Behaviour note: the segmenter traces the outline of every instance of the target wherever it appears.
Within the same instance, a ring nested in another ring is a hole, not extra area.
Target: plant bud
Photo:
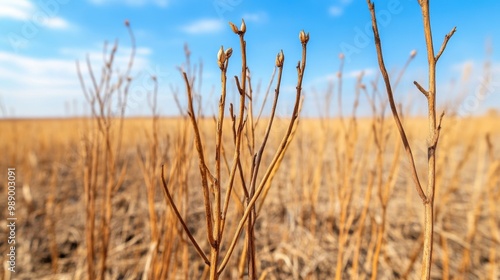
[[[246,25],[244,20],[242,18],[242,22],[240,26],[240,32],[244,34],[246,31]]]
[[[284,54],[282,50],[281,50],[278,54],[276,58],[276,62],[275,63],[277,67],[282,67],[284,62]]]
[[[303,29],[299,34],[299,38],[302,44],[307,44],[307,43],[309,40],[309,33],[306,34],[304,30]]]
[[[126,27],[129,27],[130,25],[130,23],[128,19],[126,19],[124,23]]]
[[[238,34],[239,32],[238,28],[231,22],[229,22],[229,24],[232,30],[235,34]]]
[[[410,53],[410,58],[414,58],[416,56],[417,52],[416,50],[412,50]]]
[[[225,52],[226,59],[229,59],[231,57],[233,49],[232,51],[232,48],[228,48]]]
[[[220,50],[218,52],[217,57],[217,61],[218,65],[221,70],[224,68],[224,64],[226,60],[226,56],[223,47],[221,46]]]
[[[339,55],[339,59],[342,60],[346,57],[345,56],[344,53],[340,53]]]

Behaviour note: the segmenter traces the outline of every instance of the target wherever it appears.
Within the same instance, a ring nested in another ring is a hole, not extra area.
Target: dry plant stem
[[[442,274],[442,280],[446,280],[450,279],[449,275],[450,273],[449,254],[449,248],[448,244],[447,237],[442,234],[440,234],[440,241],[443,252],[442,255],[442,267],[443,265]],[[444,226],[446,223],[446,221],[443,221]]]
[[[465,246],[463,250],[461,263],[459,268],[459,272],[463,280],[466,279],[472,265],[471,260],[471,247],[473,247],[474,239],[476,236],[477,226],[482,209],[482,200],[485,199],[480,196],[484,193],[482,191],[484,178],[482,173],[486,166],[486,162],[487,154],[483,157],[479,157],[476,169],[476,173],[474,182],[471,187],[469,198],[471,210],[467,214],[467,231],[465,237],[465,242],[470,246]],[[481,155],[485,154],[486,147],[483,142],[479,142],[479,150],[478,154]]]
[[[47,199],[46,204],[46,212],[47,212],[45,224],[48,229],[49,247],[52,260],[52,270],[53,274],[57,274],[58,270],[59,253],[58,250],[55,225],[55,202],[57,195],[57,172],[58,170],[56,165],[54,164],[52,168],[52,172],[50,182],[50,192]]]
[[[246,197],[249,196],[247,187],[245,186],[242,166],[240,160],[241,142],[243,135],[243,128],[245,124],[244,117],[246,90],[247,71],[246,56],[246,42],[244,39],[244,32],[238,30],[238,36],[239,34],[242,59],[242,68],[241,73],[242,81],[240,82],[237,76],[235,76],[235,80],[240,96],[240,106],[239,110],[238,123],[237,127],[234,127],[236,123],[234,118],[232,106],[230,106],[230,114],[233,119],[233,135],[235,138],[235,150],[233,158],[233,164],[231,169],[227,186],[226,197],[225,195],[223,210],[220,215],[223,217],[221,225],[222,230],[221,233],[221,240],[225,226],[226,216],[230,197],[234,183],[234,179],[237,171],[239,171]]]
[[[286,145],[283,151],[277,161],[276,165],[275,165],[273,170],[270,171],[270,175],[268,180],[267,181],[261,196],[262,198],[257,210],[257,216],[258,216],[262,209],[271,186],[271,182],[272,182],[284,158],[284,156],[296,134],[298,126],[298,121],[293,128],[290,134],[289,140]],[[298,111],[301,112],[301,110],[303,102],[303,97],[302,97],[300,102]]]
[[[425,219],[423,256],[421,274],[421,279],[430,279],[432,260],[433,234],[433,225],[434,221],[433,210],[434,202],[435,180],[436,176],[435,169],[435,154],[439,137],[441,123],[444,113],[441,115],[438,126],[436,123],[436,110],[435,106],[436,92],[436,64],[443,52],[449,40],[456,30],[454,27],[446,36],[443,43],[436,57],[434,51],[433,43],[430,20],[429,4],[429,0],[420,0],[419,2],[421,7],[424,26],[424,31],[427,49],[429,72],[429,83],[427,92],[428,106],[429,133],[428,154],[428,180],[426,193],[429,201],[425,206]]]
[[[267,99],[272,85],[272,83],[274,80],[274,79],[276,72],[276,67],[275,67],[271,76],[271,78],[268,85],[260,110],[255,123],[255,127],[257,127],[258,124],[264,109],[265,104],[267,103]]]
[[[211,206],[209,189],[207,176],[207,171],[204,156],[203,147],[201,141],[201,137],[193,106],[193,96],[191,86],[187,75],[184,71],[182,74],[184,79],[188,96],[188,114],[192,124],[194,130],[195,136],[195,143],[196,149],[198,153],[199,163],[199,168],[202,181],[202,187],[204,200],[205,210],[206,223],[207,227],[207,235],[209,242],[212,246],[216,245],[213,234],[213,222]]]
[[[158,85],[156,77],[152,77],[154,85],[154,90],[148,101],[150,107],[152,112],[152,135],[149,139],[149,152],[147,160],[144,158],[139,147],[137,147],[138,159],[139,165],[143,174],[144,180],[146,186],[149,217],[149,223],[151,234],[151,238],[146,265],[143,275],[143,279],[154,279],[158,277],[156,273],[156,268],[158,248],[160,240],[159,239],[157,217],[155,209],[155,192],[157,173],[156,169],[158,156],[158,128],[157,97]],[[147,132],[145,136],[149,136]]]
[[[281,84],[282,72],[283,68],[282,65],[279,68],[277,83],[271,111],[271,113],[262,144],[258,152],[254,157],[252,168],[252,175],[250,184],[251,196],[252,198],[254,195],[258,174],[261,163],[262,158],[271,130],[275,115],[279,95],[279,91]],[[249,244],[247,248],[249,248],[248,252],[250,257],[249,259],[250,263],[249,268],[249,279],[256,279],[255,262],[255,256],[253,232],[253,227],[255,222],[256,214],[254,205],[253,213],[251,213],[248,223],[248,231],[247,236]]]
[[[495,195],[495,190],[499,183],[500,178],[498,174],[500,173],[500,160],[495,160],[497,161],[491,163],[490,168],[488,179],[488,208],[490,213],[488,221],[491,230],[491,234],[492,238],[496,245],[490,248],[489,257],[490,267],[489,271],[489,275],[490,279],[497,279],[498,275],[497,248],[500,243],[500,234],[499,227],[498,223],[495,218],[497,213],[498,195]],[[496,192],[498,193],[498,189]]]
[[[402,77],[410,63],[413,59],[415,56],[414,54],[410,54],[410,56],[406,62],[403,68],[400,72],[394,84],[393,90],[394,89],[395,91],[400,82]]]
[[[349,208],[352,198],[352,189],[351,176],[350,172],[353,171],[353,162],[355,150],[356,138],[356,133],[352,133],[350,132],[354,117],[350,119],[349,125],[344,132],[344,142],[346,146],[343,159],[344,164],[342,164],[343,168],[341,171],[339,163],[338,176],[342,178],[338,186],[338,200],[340,204],[339,237],[338,238],[338,249],[335,279],[340,280],[342,277],[344,262],[344,252],[348,237],[348,231],[349,227],[347,223]],[[337,160],[341,161],[338,159],[341,152],[335,147]]]
[[[207,265],[205,268],[209,268],[209,263],[208,259],[190,232],[182,218],[187,216],[187,205],[189,205],[188,196],[188,173],[190,162],[188,159],[193,157],[194,152],[190,144],[187,143],[190,118],[186,115],[181,122],[181,130],[178,134],[174,150],[175,154],[174,161],[170,172],[169,179],[165,181],[162,167],[162,181],[167,202],[172,207],[173,211],[168,212],[164,220],[163,228],[167,227],[167,232],[163,236],[163,254],[158,266],[160,270],[158,279],[168,279],[170,275],[177,275],[178,263],[182,263],[182,269],[186,278],[188,276],[190,261],[188,257],[188,243],[191,242]],[[178,196],[184,198],[183,203],[174,204],[171,193],[168,188],[168,184],[177,185]],[[181,222],[182,229],[178,229],[175,222],[177,219]],[[184,231],[190,240],[189,242],[183,237]],[[178,205],[184,205],[180,211]],[[172,264],[172,269],[169,268]]]
[[[490,161],[490,165],[488,175],[488,188],[487,186],[488,206],[489,216],[488,221],[491,231],[491,235],[493,242],[497,245],[491,246],[489,254],[489,279],[497,279],[498,277],[497,248],[500,243],[500,234],[498,222],[496,221],[497,213],[498,200],[500,199],[498,187],[500,180],[500,159],[495,159],[494,154],[494,147],[491,141],[491,137],[488,133],[485,137],[488,150],[488,157]]]
[[[246,126],[247,132],[246,134],[247,142],[248,149],[250,154],[254,154],[255,152],[255,129],[256,127],[254,123],[253,104],[253,92],[251,80],[251,74],[249,69],[247,72],[248,87],[248,91],[247,98],[248,96],[247,115],[247,121],[248,125]]]
[[[104,45],[103,54],[103,60],[104,64],[101,69],[101,75],[98,83],[88,56],[87,57],[87,65],[91,86],[87,88],[78,63],[77,68],[79,78],[83,93],[91,108],[91,121],[97,124],[97,130],[93,132],[92,143],[86,147],[84,170],[84,185],[87,201],[87,221],[93,220],[87,230],[87,256],[88,276],[90,280],[95,277],[93,265],[95,256],[93,252],[98,248],[88,249],[89,245],[95,247],[93,233],[96,218],[95,203],[97,196],[96,187],[98,183],[104,186],[104,195],[100,209],[101,221],[99,231],[102,232],[101,238],[99,269],[97,275],[97,279],[104,279],[111,231],[109,226],[112,218],[112,199],[114,192],[121,184],[125,178],[126,163],[122,164],[122,171],[117,175],[117,160],[120,153],[120,145],[122,137],[120,129],[117,135],[112,133],[113,121],[112,105],[115,98],[118,102],[118,109],[122,110],[118,118],[119,123],[123,122],[124,112],[128,90],[132,79],[127,76],[133,64],[133,58],[135,54],[135,44],[133,35],[127,22],[132,42],[132,51],[127,70],[125,75],[117,74],[115,79],[115,71],[112,66],[118,47],[117,41],[108,55],[107,50],[107,44]],[[96,164],[90,162],[103,162],[103,168],[98,169]]]
[[[221,210],[221,163],[222,137],[224,116],[226,96],[226,87],[227,81],[226,73],[229,60],[227,56],[221,67],[221,83],[222,87],[221,91],[221,95],[219,103],[219,110],[217,122],[216,151],[216,174],[214,190],[215,202],[215,227],[213,232],[215,243],[211,247],[210,274],[211,279],[217,279],[217,268],[219,248],[221,242],[222,228],[222,218],[223,213]]]
[[[220,189],[217,192],[218,196],[216,198],[220,203],[221,168],[221,164],[222,138],[224,118],[224,114],[226,97],[226,90],[227,78],[226,74],[227,68],[227,59],[221,71],[221,83],[222,87],[221,92],[221,96],[219,102],[219,109],[217,123],[216,151],[215,159],[216,161],[216,189]],[[218,222],[216,225],[216,229],[222,228]],[[219,236],[217,236],[217,240],[219,240]],[[216,234],[219,235],[219,233]]]
[[[298,78],[296,90],[296,98],[294,108],[288,128],[277,151],[256,190],[255,194],[249,202],[242,217],[239,222],[238,226],[226,254],[219,267],[218,272],[219,273],[223,271],[227,264],[239,238],[239,236],[246,222],[251,211],[253,211],[253,207],[260,196],[275,167],[286,148],[293,130],[295,122],[296,122],[299,116],[299,110],[301,101],[302,83],[306,62],[307,39],[302,42],[302,59],[297,66]]]
[[[382,220],[377,237],[377,246],[376,244],[372,268],[372,280],[377,279],[378,268],[379,262],[379,258],[382,248],[384,244],[384,237],[387,218],[387,211],[389,200],[390,192],[395,183],[395,179],[399,172],[399,162],[400,148],[401,142],[397,142],[395,149],[394,155],[385,185],[382,190],[382,168],[379,169],[378,195],[382,210]],[[377,167],[381,167],[383,165],[382,158],[382,154],[384,150],[381,145],[385,146],[386,140],[384,140],[383,144],[378,144],[379,152],[380,156],[378,162]],[[382,127],[380,133],[383,133]]]
[[[359,264],[359,257],[361,248],[361,244],[363,239],[363,235],[365,227],[365,221],[367,216],[374,180],[374,173],[375,173],[372,169],[369,173],[367,188],[365,195],[363,205],[363,209],[359,221],[359,226],[356,233],[356,241],[353,259],[353,264],[352,271],[353,279],[359,279],[359,274],[358,270]]]
[[[417,173],[413,155],[404,129],[401,121],[399,117],[396,105],[394,99],[393,95],[389,76],[384,63],[381,46],[381,42],[378,30],[375,12],[375,8],[373,3],[369,0],[367,0],[372,19],[372,24],[374,35],[375,45],[376,45],[378,61],[380,68],[385,84],[389,100],[390,107],[399,132],[401,137],[410,163],[412,174],[412,178],[416,186],[418,193],[424,204],[427,204],[429,201],[424,192],[421,186],[418,175]]]
[[[345,125],[343,117],[342,100],[342,90],[343,74],[344,60],[345,60],[343,55],[341,55],[340,58],[340,64],[338,72],[338,102],[339,118],[341,121],[342,128],[343,128],[345,132]]]
[[[261,165],[262,156],[264,152],[271,130],[272,126],[275,116],[279,94],[281,83],[283,67],[282,65],[278,67],[278,75],[276,88],[272,106],[271,109],[271,113],[261,146],[260,147],[258,153],[254,157],[253,165],[252,170],[253,171],[250,184],[250,189],[255,191],[258,173]]]
[[[454,27],[445,37],[445,39],[437,56],[434,55],[433,45],[430,21],[429,4],[429,0],[420,0],[419,3],[421,7],[424,26],[424,31],[426,43],[429,68],[429,86],[428,90],[423,89],[418,83],[414,83],[417,87],[426,97],[428,101],[429,140],[428,147],[428,179],[426,192],[424,193],[419,181],[410,147],[405,132],[398,115],[393,96],[390,81],[383,60],[381,45],[376,19],[374,4],[367,0],[372,19],[372,23],[378,57],[379,66],[385,83],[391,109],[412,167],[412,175],[419,194],[425,206],[425,214],[423,258],[422,262],[421,279],[430,279],[431,266],[432,262],[433,230],[433,211],[436,173],[435,172],[435,153],[439,137],[440,127],[441,121],[444,113],[442,114],[438,125],[436,123],[436,110],[435,106],[436,88],[436,83],[435,79],[436,73],[436,63],[443,52],[449,40],[456,30]]]
[[[97,177],[96,173],[99,165],[98,157],[99,149],[97,145],[97,140],[98,134],[94,132],[93,140],[88,140],[88,143],[85,143],[84,152],[84,186],[86,210],[86,240],[87,262],[87,269],[88,279],[92,279],[95,275],[94,255],[95,241],[94,232],[95,228],[96,202],[96,183]]]
[[[210,262],[205,254],[198,244],[198,243],[191,233],[189,229],[183,219],[176,205],[173,200],[169,190],[168,187],[168,183],[165,179],[164,174],[164,167],[162,164],[162,172],[161,177],[163,186],[165,193],[167,199],[169,204],[174,212],[177,218],[181,224],[188,237],[192,243],[195,247],[198,253],[203,259],[207,265],[210,265]],[[172,168],[170,178],[174,174],[175,170],[176,169]],[[175,162],[174,166],[177,164]]]
[[[220,196],[216,203],[218,203],[217,209],[218,217],[216,217],[216,223],[218,226],[219,233],[217,237],[220,246],[222,240],[225,227],[226,217],[227,212],[232,191],[234,184],[234,179],[237,171],[239,171],[246,199],[248,199],[249,195],[247,187],[245,186],[244,179],[243,170],[240,159],[240,155],[243,136],[243,130],[246,124],[245,115],[245,107],[247,76],[248,72],[246,58],[246,42],[244,39],[245,30],[241,30],[236,32],[239,36],[240,41],[242,65],[241,74],[241,83],[237,76],[235,76],[235,81],[240,97],[240,103],[238,119],[238,123],[236,127],[236,118],[233,114],[233,107],[230,105],[230,112],[233,123],[233,135],[235,143],[235,148],[232,166],[230,170],[229,178],[226,189],[226,195],[224,199],[224,203],[221,210],[220,200]],[[217,259],[219,254],[218,250],[211,255],[213,259],[211,259],[212,264],[210,274],[211,279],[215,279],[222,271],[217,268],[218,263]],[[224,72],[223,84],[224,92],[226,85],[225,73]]]
[[[246,125],[245,108],[245,102],[247,94],[246,85],[247,87],[247,78],[248,72],[247,65],[246,46],[246,42],[244,38],[245,30],[239,30],[237,33],[239,37],[241,52],[242,67],[241,70],[241,83],[237,75],[234,78],[240,97],[240,103],[237,128],[236,126],[235,150],[233,162],[233,167],[231,171],[230,185],[229,188],[232,188],[234,181],[234,176],[236,171],[236,167],[238,167],[243,183],[244,181],[243,170],[241,164],[240,157],[244,126]],[[211,267],[211,275],[219,274],[223,271],[218,270],[217,263]],[[245,186],[245,195],[247,202],[250,195],[249,191]],[[249,268],[250,278],[255,271]],[[247,248],[253,248],[253,244],[249,243]],[[251,237],[247,236],[247,240],[251,241]],[[253,257],[249,255],[249,260],[253,260]],[[249,236],[252,233],[248,231]],[[249,252],[253,252],[253,250],[249,250]]]

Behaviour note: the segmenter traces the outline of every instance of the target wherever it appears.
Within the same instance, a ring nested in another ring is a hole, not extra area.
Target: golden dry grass
[[[374,144],[371,126],[372,119],[357,119],[352,138],[346,138],[340,120],[302,119],[295,137],[275,178],[255,225],[257,271],[267,279],[330,279],[334,277],[339,258],[344,279],[370,277],[375,266],[380,279],[418,278],[423,218],[422,205],[408,176],[409,170],[405,158],[397,156],[398,140],[393,123],[385,121],[386,144],[380,154]],[[0,120],[1,171],[11,166],[17,169],[18,229],[18,270],[15,279],[85,279],[85,212],[81,155],[82,138],[87,122],[82,119],[56,119],[52,120]],[[490,279],[499,275],[499,260],[500,190],[500,129],[498,116],[463,119],[445,118],[438,155],[435,236],[432,278]],[[113,198],[113,213],[107,275],[110,279],[140,279],[147,264],[151,238],[146,190],[136,150],[147,146],[147,135],[151,134],[151,119],[125,119],[124,126],[122,159],[128,167],[124,182]],[[169,236],[173,239],[161,239],[160,254],[169,251],[168,279],[200,279],[204,264],[186,238],[165,202],[161,189],[158,184],[155,205],[160,236]],[[190,193],[181,204],[179,196],[173,196],[183,208],[191,231],[205,251],[208,247],[205,235],[203,202],[196,169],[197,157],[193,152],[192,132],[188,129],[187,148],[190,168],[186,172],[186,191]],[[159,141],[165,152],[160,157],[160,162],[168,162],[175,156],[177,139],[188,123],[183,119],[159,119],[158,127]],[[426,143],[421,131],[427,126],[424,119],[413,118],[405,121],[411,143]],[[215,125],[211,119],[199,122],[207,146],[214,145],[215,140],[209,136]],[[238,257],[234,257],[221,277],[226,280],[238,278]],[[233,231],[240,212],[235,204],[228,221],[229,232]],[[412,147],[418,159],[426,155],[426,145]],[[271,136],[268,150],[274,151],[280,139]],[[424,175],[426,161],[417,160],[417,170]],[[284,120],[277,120],[277,133],[282,132],[286,124]],[[6,200],[6,185],[2,183],[1,200]],[[238,182],[234,193],[241,196],[242,192]],[[264,154],[264,162],[269,162],[272,152]],[[387,200],[381,200],[380,196],[387,188]],[[2,240],[1,251],[6,252],[7,244]],[[180,191],[177,184],[172,187],[174,194]],[[6,236],[6,227],[1,227],[2,236]],[[374,261],[378,246],[380,256]],[[1,218],[5,221],[6,213],[2,212]],[[236,255],[243,249],[238,245]],[[229,136],[225,141],[233,143]],[[366,196],[369,187],[372,194]]]

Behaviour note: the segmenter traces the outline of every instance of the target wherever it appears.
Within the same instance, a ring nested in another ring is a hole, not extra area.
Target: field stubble
[[[401,148],[392,122],[384,121],[374,125],[372,118],[343,120],[302,119],[294,139],[274,179],[263,207],[257,202],[258,217],[255,224],[256,260],[257,271],[266,279],[331,279],[340,266],[344,278],[367,279],[376,268],[380,279],[418,279],[419,262],[422,244],[423,212],[415,190],[408,178],[409,167],[404,158],[399,155]],[[18,174],[18,246],[17,279],[86,279],[85,212],[81,158],[82,136],[89,127],[86,119],[56,119],[52,120],[4,120],[0,122],[2,158],[0,162],[1,170],[14,166]],[[499,275],[499,257],[500,193],[500,131],[498,116],[463,119],[445,118],[437,160],[437,182],[433,278],[485,279]],[[151,233],[148,198],[137,149],[147,149],[146,135],[151,135],[151,119],[125,119],[123,134],[123,152],[118,159],[128,166],[123,183],[112,199],[113,210],[107,276],[113,279],[141,279],[150,261]],[[162,151],[158,165],[172,163],[179,145],[185,145],[187,167],[182,178],[174,180],[171,189],[193,234],[202,248],[208,248],[205,232],[203,199],[196,166],[197,159],[188,120],[179,118],[166,119],[160,118],[158,122],[159,145]],[[171,279],[198,279],[206,267],[187,239],[166,203],[161,187],[157,180],[154,207],[160,239],[158,247],[159,260],[168,260],[168,271],[163,273]],[[242,197],[241,183],[236,181],[233,200],[227,219],[229,233],[233,232],[242,213],[236,197]],[[405,121],[411,143],[426,143],[420,133],[426,124],[424,119],[412,118]],[[242,274],[238,270],[243,245],[237,245],[235,255],[220,278],[233,280]],[[200,127],[207,146],[215,146],[215,140],[210,132],[216,127],[212,120],[201,120]],[[262,162],[267,165],[280,140],[271,136]],[[426,147],[413,146],[417,159],[425,158]],[[285,130],[286,120],[276,119],[277,136]],[[425,174],[426,161],[416,161],[418,173]],[[4,238],[0,243],[2,252],[6,252],[7,244]],[[2,184],[1,199],[5,201],[6,185]],[[207,164],[213,164],[214,158],[208,155]],[[6,227],[1,227],[2,236],[7,236]],[[179,138],[187,132],[185,143]],[[232,154],[230,142],[226,154]],[[3,277],[8,277],[8,271],[2,271]],[[3,211],[0,218],[7,219]],[[228,137],[222,141],[234,141]]]

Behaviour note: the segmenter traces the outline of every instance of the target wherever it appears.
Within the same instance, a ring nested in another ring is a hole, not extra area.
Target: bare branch
[[[161,168],[161,177],[163,186],[168,202],[178,219],[191,242],[195,247],[198,253],[204,260],[206,264],[210,266],[210,262],[205,254],[191,233],[185,222],[182,217],[173,200],[168,188],[168,184],[165,179],[164,176],[164,165],[162,165]]]
[[[429,94],[428,91],[427,91],[416,81],[413,82],[414,84],[424,96],[428,99],[429,98]]]
[[[195,143],[196,149],[198,153],[199,163],[199,168],[202,181],[202,186],[204,198],[205,213],[206,217],[208,239],[211,245],[215,244],[213,233],[212,214],[209,191],[209,188],[207,180],[207,170],[203,151],[203,147],[201,142],[201,138],[196,118],[194,114],[193,101],[192,89],[187,76],[186,72],[182,72],[185,83],[188,96],[188,114],[192,123],[195,135]]]
[[[439,139],[441,128],[441,126],[442,120],[445,114],[445,112],[443,111],[440,116],[440,117],[437,128],[436,127],[436,132],[434,134],[434,138],[430,144],[431,147],[434,148],[436,147]]]
[[[378,30],[375,12],[375,8],[373,3],[369,0],[367,0],[368,6],[371,14],[372,20],[372,25],[377,53],[380,70],[383,77],[385,83],[391,110],[399,132],[401,137],[411,166],[412,176],[414,182],[418,193],[424,204],[428,203],[428,199],[422,189],[417,172],[415,164],[413,155],[404,129],[398,114],[392,91],[390,80],[388,73],[385,66],[382,51],[381,42]]]
[[[444,51],[450,38],[451,38],[456,31],[456,27],[454,27],[447,35],[446,33],[444,40],[438,53],[436,57],[435,58],[435,62],[437,62]]]
[[[306,64],[306,51],[307,41],[302,43],[302,59],[298,64],[297,68],[298,74],[298,79],[296,89],[296,99],[291,119],[286,132],[279,147],[258,186],[252,198],[248,203],[244,213],[240,220],[228,249],[217,271],[220,273],[223,271],[227,264],[239,238],[239,236],[251,212],[254,211],[254,206],[257,200],[260,196],[270,177],[276,165],[286,150],[291,139],[291,136],[297,121],[301,107],[302,85],[303,77]]]

